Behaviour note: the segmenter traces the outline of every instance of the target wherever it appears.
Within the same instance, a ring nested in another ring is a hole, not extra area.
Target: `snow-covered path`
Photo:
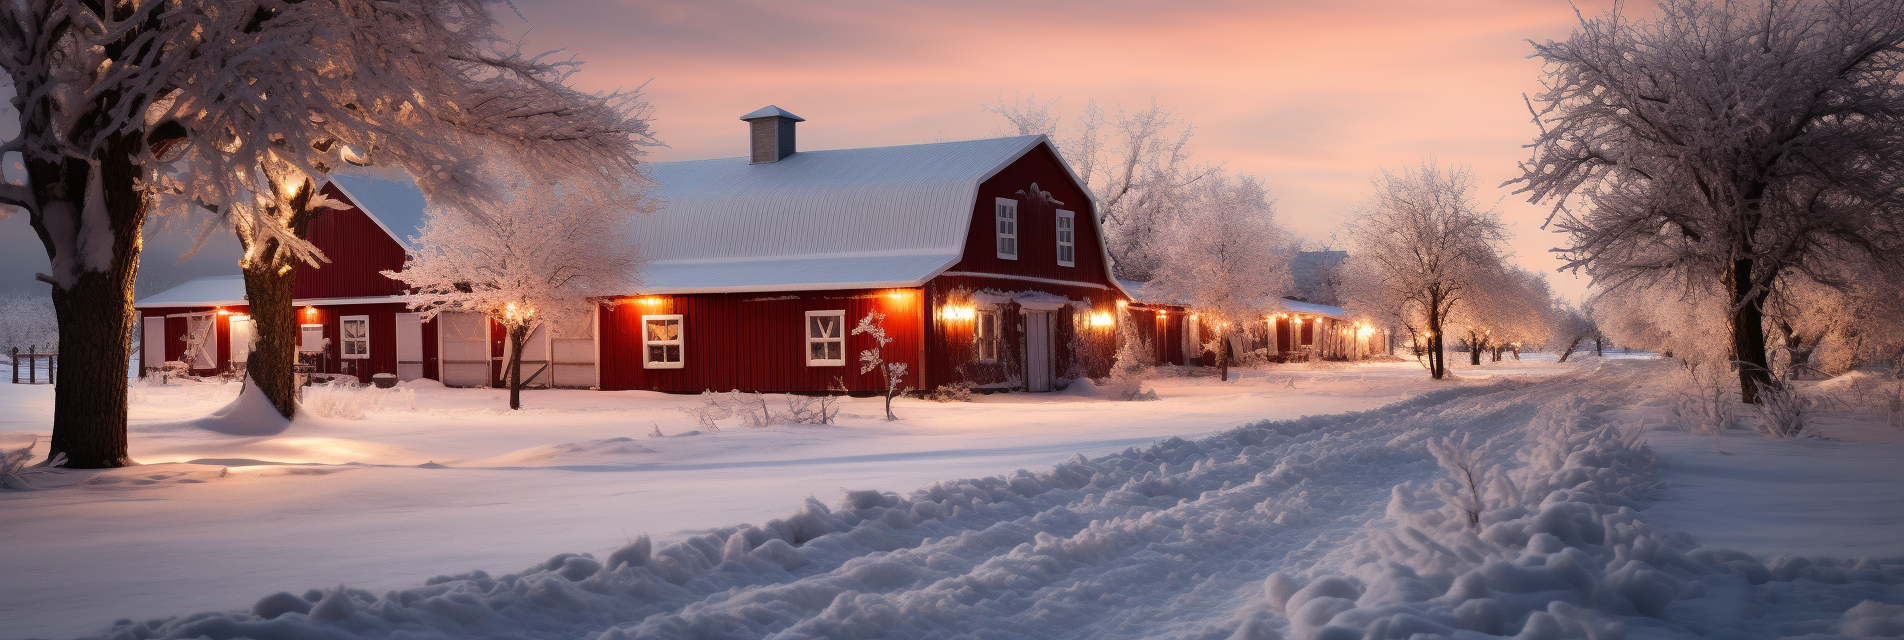
[[[777,514],[652,545],[645,536],[609,554],[555,556],[514,574],[470,573],[380,594],[353,588],[264,597],[246,610],[120,625],[110,638],[726,638],[1409,638],[1412,634],[1549,638],[1693,637],[1764,638],[1806,634],[1889,635],[1904,628],[1904,564],[1898,559],[1783,558],[1767,563],[1659,528],[1645,506],[1662,495],[1658,459],[1642,443],[1632,409],[1663,369],[1656,365],[1611,364],[1550,379],[1461,385],[1361,413],[1267,421],[1193,440],[1173,438],[1104,457],[1079,456],[1044,470],[930,484],[906,495],[865,489]],[[1461,495],[1429,445],[1465,433],[1478,457],[1484,513],[1473,529],[1456,507]],[[717,464],[668,474],[731,471]],[[553,454],[540,450],[505,457],[520,460]],[[777,472],[827,465],[775,464]],[[917,464],[904,456],[880,464]]]

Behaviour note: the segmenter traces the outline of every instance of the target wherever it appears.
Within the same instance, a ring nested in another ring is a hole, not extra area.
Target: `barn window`
[[[808,366],[845,366],[844,345],[844,311],[840,310],[806,311],[807,360]]]
[[[666,368],[680,368],[684,366],[683,355],[682,314],[671,315],[642,315],[644,346],[644,366],[651,369]]]
[[[1057,261],[1060,266],[1075,266],[1075,216],[1074,212],[1063,210],[1058,210],[1056,219],[1057,251]]]
[[[368,315],[358,315],[356,316],[344,316],[340,317],[341,359],[369,359],[370,338],[368,328]]]
[[[999,334],[999,313],[994,310],[987,310],[978,312],[975,327],[975,345],[978,359],[983,362],[994,362],[998,360],[1000,343]]]
[[[995,202],[997,239],[997,253],[999,258],[1013,260],[1018,259],[1018,220],[1017,216],[1018,204],[1015,200],[997,198]]]

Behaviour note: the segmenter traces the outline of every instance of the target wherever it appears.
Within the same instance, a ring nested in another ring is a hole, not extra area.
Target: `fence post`
[[[55,352],[48,355],[49,369],[49,385],[57,386],[56,378],[57,356],[57,347]]]
[[[11,347],[10,354],[10,369],[12,376],[12,384],[18,384],[18,368],[19,356],[17,347]]]
[[[37,384],[37,346],[33,345],[29,347],[28,361],[29,371],[29,384]],[[17,361],[16,363],[16,371],[17,369]]]

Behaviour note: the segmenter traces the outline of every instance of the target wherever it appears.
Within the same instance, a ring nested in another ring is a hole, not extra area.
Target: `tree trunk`
[[[246,388],[246,393],[254,389],[265,396],[279,413],[287,419],[295,417],[297,392],[295,368],[299,320],[293,302],[293,291],[296,269],[262,261],[261,265],[249,265],[242,268],[256,344],[245,367],[253,385]],[[234,344],[234,350],[243,346]]]
[[[1741,398],[1746,404],[1758,404],[1758,391],[1761,386],[1773,384],[1768,362],[1763,323],[1763,305],[1770,290],[1760,290],[1755,295],[1751,276],[1754,269],[1754,261],[1748,258],[1735,260],[1726,282],[1734,309],[1730,318],[1733,356],[1738,369]]]
[[[530,328],[526,325],[508,327],[508,338],[510,342],[510,356],[507,365],[507,377],[510,394],[510,409],[515,410],[521,409],[520,395],[522,387],[521,372],[521,362],[522,352]]]
[[[1484,343],[1475,339],[1471,336],[1468,342],[1470,362],[1471,366],[1480,366],[1483,353],[1486,348]]]
[[[54,285],[51,295],[59,325],[60,366],[55,390],[53,425],[47,460],[63,455],[68,468],[103,468],[130,465],[126,427],[128,374],[133,294],[139,262],[140,234],[150,203],[135,185],[140,169],[131,159],[140,151],[138,136],[114,135],[96,157],[105,210],[98,216],[84,214],[94,163],[69,158],[58,162],[28,160],[29,176],[40,206],[29,221],[41,240],[57,279],[70,285]]]
[[[295,370],[299,323],[293,301],[297,271],[295,262],[276,241],[272,240],[256,253],[252,262],[239,264],[245,280],[247,301],[253,321],[256,348],[247,363],[247,372],[257,387],[286,419],[295,418],[297,389]],[[300,239],[306,236],[310,222],[320,212],[307,208],[315,186],[308,180],[302,183],[294,195],[278,205],[284,209],[275,213],[288,221],[287,227]],[[237,235],[241,246],[249,250],[250,239],[241,233]]]
[[[1219,336],[1219,343],[1216,355],[1217,355],[1220,381],[1227,382],[1229,378],[1230,352],[1229,335],[1226,333]]]

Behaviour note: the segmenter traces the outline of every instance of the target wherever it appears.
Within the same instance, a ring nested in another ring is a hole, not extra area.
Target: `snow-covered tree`
[[[1298,243],[1276,222],[1273,204],[1259,179],[1252,176],[1232,176],[1219,172],[1203,179],[1179,214],[1179,222],[1165,230],[1161,246],[1165,249],[1150,285],[1167,298],[1185,301],[1216,328],[1214,349],[1221,378],[1226,381],[1233,356],[1228,344],[1269,309],[1270,302],[1291,290],[1288,265]]]
[[[1373,178],[1374,193],[1354,209],[1347,233],[1354,247],[1349,253],[1345,287],[1362,308],[1384,305],[1394,308],[1393,317],[1408,330],[1418,349],[1423,349],[1431,376],[1438,380],[1446,374],[1444,325],[1452,319],[1458,305],[1477,293],[1476,283],[1504,269],[1496,248],[1505,238],[1497,212],[1474,204],[1474,179],[1467,169],[1441,170],[1432,160],[1398,174],[1383,170]]]
[[[1556,304],[1553,326],[1547,345],[1557,354],[1559,362],[1566,362],[1582,343],[1589,340],[1598,333],[1598,329],[1589,314],[1570,305]]]
[[[910,387],[902,387],[909,365],[903,362],[889,362],[885,360],[883,350],[892,340],[883,328],[884,313],[874,310],[863,317],[851,333],[852,335],[867,334],[875,340],[874,348],[863,350],[860,355],[861,374],[878,371],[884,386],[885,412],[887,421],[894,421],[896,417],[892,410],[892,402],[895,397],[910,391]]]
[[[1087,102],[1082,114],[1069,123],[1053,108],[1054,102],[1039,103],[1035,96],[1008,105],[1001,101],[986,108],[1006,120],[1006,133],[1014,135],[1042,134],[1051,137],[1062,155],[1096,199],[1115,273],[1121,278],[1149,282],[1168,251],[1161,240],[1191,198],[1195,185],[1216,172],[1216,167],[1192,164],[1189,144],[1194,128],[1153,99],[1147,108],[1107,113],[1093,100]]]
[[[41,352],[51,351],[57,348],[58,324],[52,302],[44,296],[15,294],[0,296],[0,354],[15,348],[25,350],[36,348]]]
[[[1650,19],[1631,20],[1620,8],[1582,23],[1566,41],[1535,44],[1535,55],[1546,64],[1545,89],[1531,101],[1542,130],[1517,182],[1531,201],[1555,204],[1550,223],[1571,237],[1563,255],[1608,290],[1676,283],[1702,289],[1710,281],[1724,294],[1719,316],[1694,318],[1714,330],[1724,317],[1743,398],[1754,403],[1759,388],[1773,383],[1763,319],[1768,300],[1781,278],[1810,269],[1822,255],[1892,263],[1904,259],[1897,167],[1904,161],[1904,8],[1893,0],[1729,1],[1665,0]]]
[[[635,249],[624,240],[622,230],[629,215],[635,215],[628,200],[585,189],[577,191],[506,165],[493,168],[498,183],[507,186],[503,199],[484,207],[434,206],[429,211],[415,251],[409,255],[403,270],[383,274],[402,281],[411,289],[406,302],[427,320],[445,311],[480,313],[504,326],[512,355],[506,364],[511,409],[520,409],[521,357],[526,340],[539,326],[587,317],[592,304],[589,298],[630,291],[637,285]]]
[[[1448,325],[1469,349],[1470,365],[1480,365],[1483,353],[1491,354],[1493,360],[1498,362],[1503,351],[1512,349],[1518,359],[1519,346],[1544,342],[1549,332],[1554,303],[1551,288],[1541,274],[1510,265],[1501,265],[1497,268],[1473,272],[1469,293],[1461,304],[1454,306]]]
[[[199,43],[196,63],[181,68],[173,84],[184,89],[168,95],[151,118],[176,123],[187,133],[175,164],[184,170],[161,173],[156,180],[182,204],[210,203],[245,248],[240,260],[260,351],[247,366],[255,384],[287,418],[295,413],[294,365],[297,322],[291,300],[298,262],[320,267],[325,259],[304,239],[307,225],[333,203],[315,191],[324,175],[347,164],[372,164],[408,171],[432,201],[468,208],[493,197],[494,189],[474,168],[477,155],[503,154],[537,175],[558,176],[569,188],[611,192],[640,179],[634,168],[644,145],[654,144],[638,92],[588,95],[564,84],[578,64],[527,55],[495,32],[491,11],[502,6],[485,0],[427,0],[282,4],[272,0],[186,4],[198,31],[228,35]]]

